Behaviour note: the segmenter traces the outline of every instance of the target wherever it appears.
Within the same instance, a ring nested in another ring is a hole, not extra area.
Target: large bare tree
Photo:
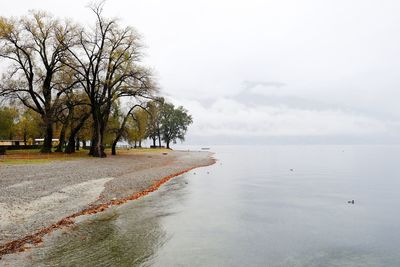
[[[51,152],[53,133],[53,125],[55,121],[55,113],[60,102],[60,98],[65,90],[69,90],[75,83],[67,85],[56,82],[58,74],[62,68],[62,63],[67,47],[71,44],[73,28],[69,22],[62,22],[48,14],[43,12],[31,12],[28,16],[17,19],[8,19],[0,16],[0,57],[8,61],[7,71],[3,76],[0,85],[0,96],[3,96],[20,101],[22,104],[40,114],[44,127],[44,143],[42,148],[42,152]]]
[[[83,28],[77,33],[75,46],[66,45],[71,59],[65,63],[80,75],[80,84],[89,98],[93,123],[93,131],[91,143],[90,155],[97,157],[105,157],[104,146],[104,133],[106,129],[111,110],[112,105],[117,99],[125,97],[132,97],[136,98],[140,97],[149,98],[150,94],[154,87],[150,73],[147,69],[140,66],[141,52],[140,37],[132,27],[122,27],[118,24],[117,20],[105,18],[102,14],[102,10],[103,4],[90,6],[96,17],[96,25],[92,28]]]

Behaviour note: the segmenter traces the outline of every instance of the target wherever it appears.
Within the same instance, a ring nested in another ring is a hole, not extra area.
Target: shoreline
[[[79,203],[79,205],[84,207],[75,212],[63,217],[55,222],[44,222],[47,226],[32,231],[28,234],[21,237],[0,243],[0,262],[2,257],[6,255],[24,251],[30,248],[27,246],[34,246],[43,242],[43,237],[48,234],[58,229],[74,224],[74,219],[82,215],[89,215],[101,212],[112,206],[117,206],[125,203],[129,201],[135,200],[147,195],[152,192],[156,191],[159,187],[175,177],[179,176],[196,168],[209,166],[215,163],[216,161],[209,152],[197,152],[171,151],[167,157],[164,154],[158,161],[159,153],[146,153],[146,158],[141,157],[141,161],[145,161],[150,158],[157,158],[147,168],[143,168],[132,172],[124,172],[118,177],[99,177],[96,181],[101,180],[102,186],[96,185],[102,189],[100,194],[94,190],[97,195],[95,200],[88,203]],[[137,191],[131,186],[120,192],[121,188],[117,188],[114,184],[125,187],[123,183],[126,179],[133,181],[139,181],[140,186],[136,186]],[[8,186],[8,188],[14,188],[24,184],[29,185],[33,181],[24,181],[19,184]],[[139,156],[136,154],[123,155],[121,158],[132,157]],[[93,185],[92,180],[88,180],[87,186]],[[75,187],[86,183],[75,183]],[[52,201],[52,198],[47,197],[46,202]],[[149,177],[139,179],[140,175]],[[140,189],[143,182],[146,186]],[[130,189],[129,195],[125,192]],[[45,216],[42,220],[46,221]],[[120,178],[124,176],[124,180]],[[159,163],[158,167],[156,163]]]

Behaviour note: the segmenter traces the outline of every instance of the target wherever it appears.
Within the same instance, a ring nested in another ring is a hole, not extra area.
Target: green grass
[[[30,158],[29,156],[27,157],[16,158],[14,157],[0,156],[0,165],[3,164],[21,165],[22,164],[37,164],[48,163],[54,161],[76,160],[84,157],[83,154],[79,155],[80,154],[75,154],[72,156],[65,155],[60,153],[61,154],[51,154],[51,156],[46,156],[48,155],[44,154],[37,153]],[[15,156],[17,155],[12,155]]]
[[[32,164],[37,164],[46,163],[56,160],[54,159],[7,159],[1,160],[0,158],[0,164],[10,164],[15,165]]]
[[[10,164],[14,165],[33,164],[39,164],[48,163],[53,161],[68,160],[73,160],[83,158],[92,158],[88,156],[88,150],[81,149],[72,154],[66,154],[59,152],[48,154],[42,154],[39,149],[24,149],[20,150],[7,150],[5,156],[0,156],[0,164]],[[133,148],[131,149],[121,148],[117,150],[117,155],[120,154],[153,153],[167,153],[171,150],[164,148]],[[109,157],[111,155],[111,148],[106,148],[105,151]]]
[[[29,154],[27,153],[31,154],[38,153],[40,152],[40,149],[22,149],[20,150],[6,150],[6,154]]]

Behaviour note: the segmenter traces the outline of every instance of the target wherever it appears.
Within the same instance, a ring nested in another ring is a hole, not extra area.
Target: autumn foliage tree
[[[41,125],[41,119],[38,113],[37,113],[30,109],[26,109],[19,112],[19,115],[18,122],[16,125],[16,131],[19,138],[23,140],[25,147],[28,143],[33,144],[34,139],[40,137],[42,132]]]
[[[149,114],[147,130],[147,135],[152,141],[152,147],[157,147],[156,142],[158,138],[158,146],[161,147],[161,113],[165,99],[160,97],[148,102],[147,107],[147,109]]]
[[[142,147],[142,141],[147,138],[148,134],[148,127],[147,129],[148,122],[150,118],[150,114],[147,108],[142,107],[137,109],[132,113],[132,125],[134,128],[134,139],[137,144],[138,147]]]
[[[16,122],[18,118],[18,112],[15,108],[9,107],[2,107],[4,108],[0,108],[0,139],[12,139],[15,134],[16,124]]]

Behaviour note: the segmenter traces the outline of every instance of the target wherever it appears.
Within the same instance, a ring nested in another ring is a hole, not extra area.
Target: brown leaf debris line
[[[159,187],[173,178],[177,176],[181,175],[194,169],[199,167],[203,167],[214,164],[215,160],[211,164],[201,165],[195,166],[184,170],[174,174],[169,175],[156,182],[148,188],[143,191],[139,192],[127,197],[115,200],[110,201],[106,203],[92,206],[62,219],[59,221],[32,234],[16,240],[12,241],[0,246],[0,260],[3,255],[26,251],[27,247],[25,246],[28,244],[37,245],[43,242],[43,237],[47,234],[63,227],[66,227],[74,224],[74,218],[82,215],[86,215],[95,214],[103,211],[112,206],[120,205],[132,200],[135,200],[147,195],[152,192],[156,191]]]

